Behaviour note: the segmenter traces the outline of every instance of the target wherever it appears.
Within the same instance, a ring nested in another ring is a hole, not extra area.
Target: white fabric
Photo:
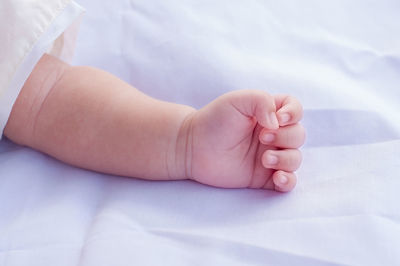
[[[110,176],[70,167],[36,151],[18,146],[6,140],[0,141],[0,265],[75,265],[86,266],[117,265],[388,265],[400,265],[400,128],[400,67],[400,7],[397,0],[386,0],[375,3],[358,0],[320,1],[196,1],[152,0],[108,1],[80,0],[80,4],[86,8],[87,14],[82,23],[74,62],[103,68],[121,77],[147,93],[161,99],[190,104],[199,107],[226,91],[243,88],[256,88],[295,95],[303,102],[305,109],[304,123],[309,137],[303,149],[304,162],[298,173],[298,185],[292,193],[284,194],[269,191],[242,189],[218,189],[187,181],[155,182]]]
[[[42,0],[38,1],[16,0],[2,0],[0,3],[0,72],[0,139],[13,105],[25,81],[42,55],[47,52],[62,59],[67,61],[72,59],[72,52],[77,31],[76,31],[79,18],[83,11],[80,6],[70,0]]]

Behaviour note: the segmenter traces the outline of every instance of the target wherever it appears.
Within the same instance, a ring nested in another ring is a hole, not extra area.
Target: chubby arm
[[[72,67],[51,56],[44,55],[39,62],[24,85],[14,105],[4,132],[7,137],[17,143],[39,150],[70,164],[87,169],[112,174],[156,180],[184,179],[189,178],[212,186],[236,188],[243,187],[273,189],[284,192],[292,190],[296,183],[295,171],[301,164],[301,154],[298,148],[304,143],[304,128],[299,124],[302,114],[301,104],[293,97],[286,95],[270,95],[263,91],[251,90],[233,91],[219,97],[199,110],[187,106],[160,101],[147,96],[119,79],[103,71],[89,67]]]
[[[22,89],[14,106],[4,132],[5,136],[17,143],[34,148],[75,166],[105,173],[159,180],[164,179],[186,179],[185,159],[188,124],[184,122],[196,111],[192,107],[160,101],[147,96],[123,81],[103,71],[94,68],[81,66],[70,66],[50,55],[44,55],[36,66]]]

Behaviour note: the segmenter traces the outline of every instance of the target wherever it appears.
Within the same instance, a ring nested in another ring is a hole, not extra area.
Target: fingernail
[[[275,138],[275,134],[271,133],[267,133],[263,135],[262,138],[263,142],[268,143],[272,142],[272,140],[273,142]]]
[[[290,119],[290,115],[286,113],[284,113],[280,115],[279,114],[280,120],[281,123],[285,123],[289,121]]]
[[[278,163],[278,157],[274,155],[269,154],[268,156],[267,154],[267,158],[266,160],[268,165],[274,165]]]
[[[272,112],[267,115],[267,119],[271,127],[271,129],[275,129],[279,128],[279,124],[275,112]]]
[[[279,183],[282,184],[287,184],[288,182],[288,177],[287,177],[284,175],[280,175],[278,179]]]

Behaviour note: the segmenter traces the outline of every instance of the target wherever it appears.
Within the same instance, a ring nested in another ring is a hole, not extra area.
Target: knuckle
[[[283,130],[279,130],[276,136],[277,136],[278,141],[283,147],[292,148],[298,148],[302,146],[305,142],[306,133],[305,129],[301,124],[297,123],[297,124],[288,127]]]
[[[299,135],[299,145],[298,147],[302,146],[305,142],[306,136],[306,131],[304,127],[300,124],[298,124],[299,130],[298,137]]]
[[[284,163],[289,170],[293,171],[297,170],[300,166],[302,161],[302,155],[300,151],[296,149],[289,151],[288,157],[287,155]]]

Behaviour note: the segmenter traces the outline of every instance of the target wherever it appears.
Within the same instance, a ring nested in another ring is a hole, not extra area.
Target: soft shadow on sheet
[[[400,135],[393,127],[382,115],[372,111],[350,110],[305,110],[304,114],[304,118],[302,122],[307,131],[307,139],[305,147],[322,147],[327,146],[352,145],[374,143],[389,141],[399,139]]]

